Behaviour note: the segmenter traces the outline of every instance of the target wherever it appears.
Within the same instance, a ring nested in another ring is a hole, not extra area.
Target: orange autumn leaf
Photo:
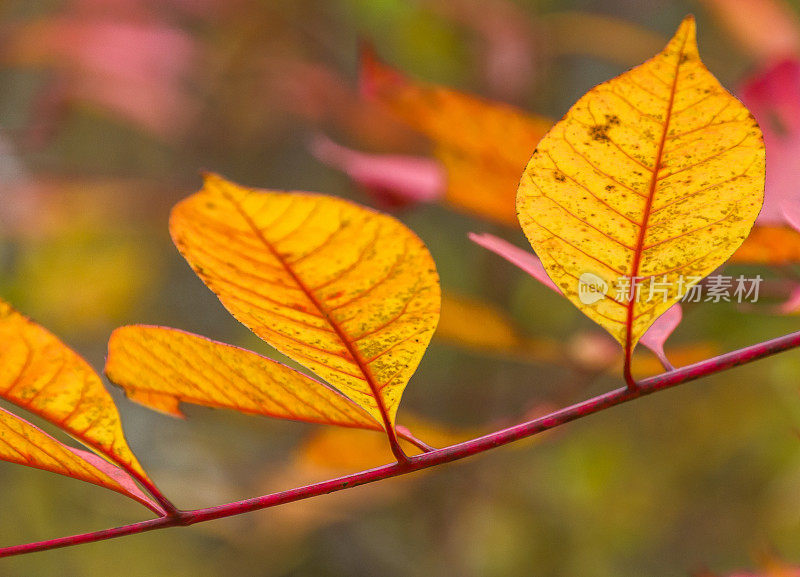
[[[508,351],[521,348],[524,339],[510,318],[497,308],[481,300],[445,292],[442,299],[442,308],[441,317],[437,331],[437,337],[469,347],[491,351]]]
[[[706,360],[720,354],[719,346],[715,343],[704,341],[688,343],[674,345],[670,350],[670,359],[675,366],[680,367],[686,366]],[[632,360],[632,374],[636,377],[643,377],[664,371],[662,362],[655,356],[643,354],[639,355],[637,351]],[[619,368],[618,362],[615,368]]]
[[[298,449],[297,454],[301,461],[316,467],[343,473],[348,471],[369,469],[392,461],[392,454],[384,440],[377,436],[364,431],[339,428],[326,428],[313,432]],[[414,433],[424,438],[435,447],[447,447],[474,437],[480,434],[478,430],[452,429],[440,424],[431,422],[416,416],[409,415],[406,419]],[[411,453],[415,447],[403,440],[403,447]]]
[[[169,226],[176,246],[196,272],[234,316],[272,346],[318,375],[366,412],[360,411],[309,378],[280,371],[270,377],[279,384],[272,400],[289,401],[292,418],[371,428],[380,423],[397,447],[393,423],[402,393],[426,349],[439,319],[440,289],[434,262],[421,240],[396,219],[337,198],[308,193],[246,189],[209,173],[201,191],[177,204],[172,213]],[[217,354],[213,367],[229,376],[239,370],[236,382],[248,389],[230,393],[229,406],[244,405],[246,396],[264,383],[252,374],[272,361],[178,332],[168,337],[159,332],[161,368],[201,371],[204,365],[165,357],[187,353],[193,347],[198,362]],[[118,356],[127,346],[141,350],[145,328],[119,331],[111,345],[109,376],[133,392],[136,399],[173,412],[179,399],[208,402],[212,383],[205,381],[202,393],[153,388],[157,379],[142,376],[153,360],[130,354]],[[309,387],[305,399],[288,400],[290,390],[301,385]],[[325,395],[326,413],[320,416],[321,402],[311,394]],[[192,385],[202,382],[202,375],[193,375]],[[348,414],[334,416],[334,407]],[[137,395],[136,386],[146,389]]]
[[[123,388],[129,398],[146,406],[174,416],[182,416],[178,405],[183,402],[211,407],[232,409],[242,412],[304,421],[381,430],[381,425],[349,399],[313,379],[279,363],[249,351],[174,329],[148,326],[129,326],[116,329],[110,339],[106,372],[110,380]]]
[[[730,262],[734,263],[775,265],[800,262],[800,233],[790,227],[766,226],[756,226],[748,237],[731,258]]]
[[[23,465],[55,473],[97,485],[114,491],[134,499],[159,514],[160,508],[140,490],[130,478],[117,468],[91,453],[72,448],[60,442],[37,427],[0,407],[0,460]]]
[[[435,155],[445,166],[448,182],[444,201],[466,212],[487,218],[506,225],[516,225],[515,194],[521,173],[538,141],[552,125],[551,120],[525,112],[509,105],[489,101],[440,86],[416,82],[377,60],[368,49],[362,52],[362,79],[365,92],[383,104],[403,121],[432,140],[435,145]]]
[[[19,314],[8,305],[0,300],[0,397],[49,421],[101,455],[142,479],[148,478],[125,440],[118,411],[97,373],[78,355],[45,329]]]
[[[625,348],[627,359],[646,329],[693,285],[728,259],[748,235],[763,202],[765,152],[761,133],[751,113],[722,87],[700,60],[696,44],[694,18],[687,17],[665,49],[649,61],[587,92],[540,142],[521,180],[517,202],[521,226],[551,278],[576,306],[615,337]],[[628,279],[629,285],[658,282],[661,291],[654,299],[636,298],[631,285],[619,292],[620,279]],[[587,299],[578,286],[583,274],[584,284],[592,284],[598,291]]]
[[[523,336],[521,329],[505,312],[482,300],[446,292],[442,299],[442,314],[436,334],[437,339],[482,352],[505,356],[524,362],[558,363],[564,361],[563,346],[554,340]]]

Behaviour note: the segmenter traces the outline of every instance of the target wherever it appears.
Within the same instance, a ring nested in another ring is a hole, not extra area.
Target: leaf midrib
[[[667,104],[663,129],[653,166],[638,236],[635,247],[630,276],[631,283],[629,297],[626,308],[626,339],[625,350],[626,358],[630,358],[633,346],[633,326],[635,305],[636,283],[644,250],[644,244],[647,231],[649,218],[652,211],[654,197],[658,184],[658,174],[662,167],[663,155],[673,109],[681,62],[688,39],[686,34],[676,56],[675,72],[672,80],[669,99]]]
[[[375,400],[387,433],[393,431],[386,406],[380,393],[380,389],[370,369],[338,322],[332,318],[328,309],[317,297],[314,293],[302,280],[288,262],[265,236],[239,203],[228,195],[223,195],[233,206],[259,240],[290,276],[304,294],[332,328],[363,375]]]

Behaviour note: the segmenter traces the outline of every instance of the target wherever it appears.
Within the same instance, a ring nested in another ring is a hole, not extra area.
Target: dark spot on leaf
[[[590,135],[593,140],[600,142],[605,142],[610,140],[607,133],[609,126],[607,125],[595,125],[590,128]]]

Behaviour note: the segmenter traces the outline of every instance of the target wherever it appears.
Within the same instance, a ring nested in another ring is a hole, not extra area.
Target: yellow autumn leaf
[[[12,309],[9,305],[0,301],[0,397],[51,422],[84,444],[143,480],[147,481],[147,476],[125,440],[118,411],[97,373],[79,356],[48,331]]]
[[[625,348],[626,360],[647,328],[694,284],[728,259],[749,233],[763,201],[764,173],[764,147],[761,132],[750,112],[721,86],[699,59],[693,17],[687,17],[665,49],[649,61],[587,92],[540,142],[523,175],[517,199],[520,224],[551,278],[575,305],[614,336]],[[584,293],[578,288],[583,274]],[[647,293],[653,285],[660,290]]]
[[[246,350],[175,329],[149,326],[129,326],[116,329],[110,338],[106,372],[111,381],[123,388],[130,399],[173,416],[182,416],[178,405],[183,402],[218,408],[227,408],[242,412],[304,421],[380,430],[382,426],[348,398],[313,379],[277,362]]]
[[[23,465],[55,473],[97,485],[117,492],[132,498],[159,513],[158,506],[141,492],[139,488],[120,470],[92,454],[66,446],[37,427],[0,407],[0,460]]]
[[[434,262],[421,240],[396,219],[340,199],[308,193],[245,189],[214,175],[207,175],[203,189],[174,207],[169,226],[176,246],[196,272],[236,318],[281,352],[310,369],[363,408],[394,437],[394,418],[405,386],[418,365],[436,327],[440,308],[440,288]]]
[[[525,112],[510,105],[490,101],[443,87],[414,81],[381,62],[368,50],[364,50],[362,56],[362,80],[366,93],[376,99],[407,124],[432,140],[435,146],[435,155],[444,164],[448,179],[445,201],[461,210],[507,225],[516,225],[515,196],[520,174],[524,168],[534,147],[552,125],[552,120]]]

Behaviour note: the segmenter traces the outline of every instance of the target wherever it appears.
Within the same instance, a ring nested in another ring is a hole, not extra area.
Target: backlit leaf
[[[86,362],[48,331],[15,311],[5,303],[0,302],[0,397],[5,399],[49,421],[97,452],[144,479],[148,479],[125,440],[118,411],[100,378]]]
[[[313,379],[277,362],[246,350],[175,329],[147,326],[129,326],[116,329],[110,338],[106,372],[111,381],[123,387],[128,397],[139,403],[174,416],[182,416],[178,404],[185,402],[211,407],[234,409],[242,412],[303,421],[381,430],[381,425],[350,400]]]
[[[0,460],[44,470],[94,484],[120,493],[136,500],[155,511],[159,511],[159,507],[141,491],[124,472],[93,454],[66,446],[37,427],[0,407]]]
[[[563,294],[548,275],[539,259],[532,253],[524,250],[500,238],[490,234],[480,234],[470,233],[469,237],[472,241],[504,258],[530,275],[547,287],[559,294]],[[654,321],[641,338],[641,343],[653,352],[667,369],[673,368],[666,356],[664,349],[666,341],[682,320],[682,310],[681,305],[676,303]]]
[[[448,181],[445,202],[467,212],[508,225],[516,225],[515,194],[521,173],[538,141],[553,124],[549,119],[527,113],[509,105],[488,101],[443,87],[416,82],[378,61],[368,49],[362,54],[362,84],[365,92],[385,105],[402,120],[431,139],[435,145],[435,155],[445,166]]]
[[[440,307],[440,289],[434,262],[421,240],[397,220],[343,200],[309,193],[267,191],[242,188],[215,175],[206,175],[204,189],[175,206],[169,226],[176,246],[201,278],[235,317],[275,348],[314,372],[361,406],[390,431],[403,390],[424,353],[437,324]]]
[[[705,276],[729,258],[749,233],[763,201],[764,149],[761,133],[751,114],[719,84],[698,58],[693,17],[686,18],[666,48],[652,59],[614,79],[595,87],[580,99],[540,143],[522,177],[517,200],[520,223],[551,278],[574,304],[609,332],[624,346],[628,357],[643,333],[660,315],[681,298],[687,287]],[[610,289],[621,285],[621,277],[636,280],[643,294],[652,282],[665,290],[652,299],[638,298],[627,288],[621,296]],[[585,274],[604,297],[592,302],[581,302],[578,278]]]

